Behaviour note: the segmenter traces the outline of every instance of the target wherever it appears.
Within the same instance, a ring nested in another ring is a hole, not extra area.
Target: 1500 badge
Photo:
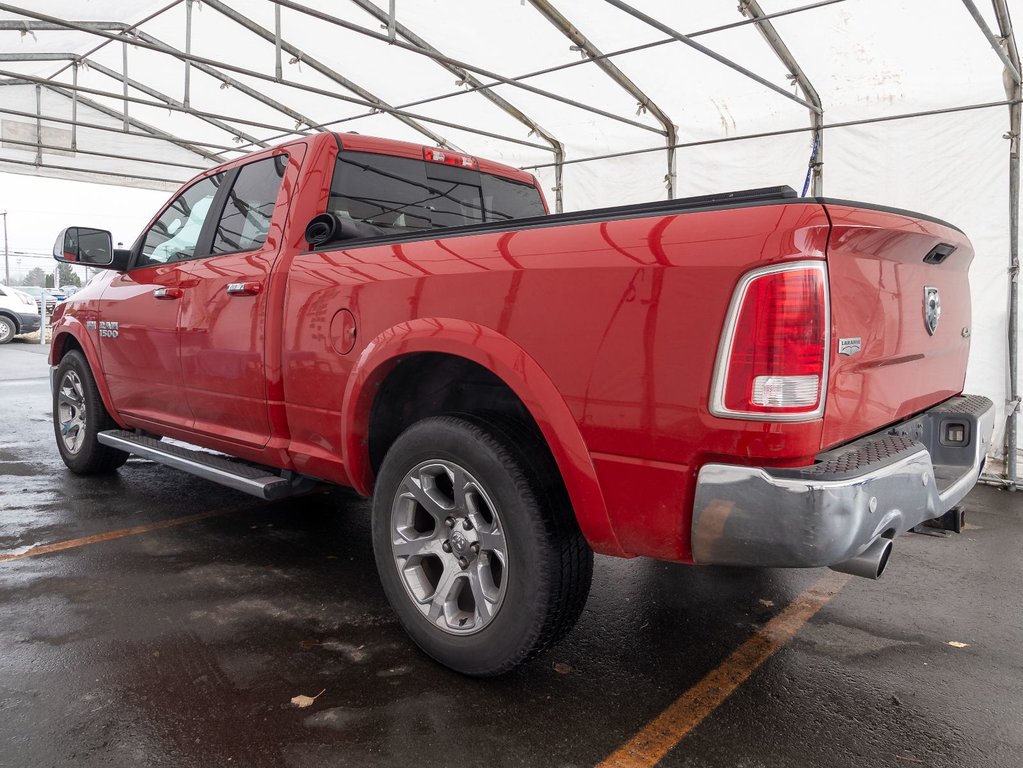
[[[117,338],[119,334],[118,322],[112,321],[99,321],[99,336],[109,338]]]

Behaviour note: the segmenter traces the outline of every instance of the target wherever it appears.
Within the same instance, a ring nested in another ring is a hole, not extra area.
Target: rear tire
[[[373,544],[384,592],[406,631],[429,656],[458,672],[476,676],[493,676],[506,672],[535,656],[570,630],[580,614],[588,594],[592,573],[593,555],[581,533],[547,446],[531,431],[507,419],[462,415],[427,418],[406,429],[389,449],[379,473],[373,507]]]
[[[81,352],[73,349],[63,357],[57,368],[55,379],[56,385],[53,395],[53,423],[57,447],[66,466],[75,474],[88,475],[113,471],[125,463],[130,454],[99,443],[97,436],[99,432],[119,427],[106,410],[87,361]]]

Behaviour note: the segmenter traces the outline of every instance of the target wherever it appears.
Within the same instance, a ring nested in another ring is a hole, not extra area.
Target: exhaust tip
[[[832,570],[874,580],[879,579],[886,568],[893,548],[892,540],[885,538],[878,538],[873,542],[860,554],[846,561],[829,566]]]

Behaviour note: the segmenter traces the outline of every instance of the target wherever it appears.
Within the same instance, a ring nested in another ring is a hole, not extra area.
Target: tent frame
[[[55,61],[64,65],[48,77],[35,77],[0,68],[0,85],[34,85],[36,94],[35,113],[0,106],[0,113],[36,121],[36,143],[6,140],[37,149],[34,161],[3,159],[4,163],[58,171],[104,174],[45,161],[44,150],[68,149],[42,143],[42,122],[70,125],[72,150],[86,155],[149,162],[143,158],[79,149],[78,128],[116,132],[174,144],[199,157],[197,164],[160,162],[166,166],[200,170],[277,139],[320,131],[379,113],[390,115],[441,147],[457,149],[438,129],[447,128],[551,153],[553,162],[528,165],[529,169],[554,168],[556,211],[563,211],[562,169],[569,164],[656,152],[667,152],[666,188],[669,199],[676,194],[676,150],[694,146],[808,132],[812,138],[806,186],[814,197],[824,193],[824,133],[828,129],[1003,106],[1009,108],[1009,241],[1008,396],[1006,404],[1005,477],[987,479],[1015,490],[1019,487],[1017,466],[1018,416],[1021,404],[1018,379],[1020,143],[1023,70],[1006,0],[991,0],[998,28],[992,31],[973,0],[962,1],[1003,66],[1006,100],[826,124],[820,96],[771,21],[844,1],[822,0],[769,15],[756,0],[739,0],[742,21],[685,34],[619,0],[603,1],[665,35],[663,39],[604,53],[568,18],[555,7],[556,0],[529,0],[583,55],[582,59],[515,76],[506,76],[444,54],[396,19],[396,0],[389,0],[386,10],[370,0],[350,1],[384,25],[385,32],[375,31],[292,0],[274,0],[273,30],[256,24],[221,0],[200,0],[203,4],[274,46],[274,74],[192,54],[193,6],[198,0],[173,0],[133,25],[114,21],[87,22],[58,18],[0,1],[0,9],[19,18],[0,22],[0,31],[75,30],[104,39],[87,53],[0,54],[0,62]],[[681,143],[673,120],[611,59],[669,43],[685,45],[809,110],[809,126]],[[283,35],[282,7],[428,59],[458,77],[459,90],[396,106],[318,60]],[[663,146],[567,159],[564,140],[541,127],[538,121],[496,90],[514,88],[665,138]],[[641,113],[634,119],[525,82],[540,75],[588,64],[596,67],[637,101]],[[783,66],[798,93],[789,91],[694,40],[698,37],[752,23]],[[409,111],[413,107],[453,98],[466,93],[479,93],[529,131],[525,139],[453,120],[444,120]],[[196,109],[191,98],[193,68],[295,122],[289,127]],[[322,121],[303,114],[230,75],[234,74],[285,87],[367,108],[367,112]],[[183,66],[183,95],[180,100],[128,76],[128,48],[144,48],[169,57]],[[174,136],[131,115],[131,104],[163,108],[190,115],[229,136],[235,146]],[[170,45],[141,30],[143,24],[185,3],[185,50]],[[284,53],[315,70],[344,92],[333,91],[284,78]],[[43,88],[71,100],[71,119],[42,113]],[[79,85],[79,70],[85,65],[120,85],[120,93]],[[97,50],[117,42],[122,50],[120,73],[92,59]],[[120,121],[120,128],[79,120],[80,105]],[[172,179],[146,175],[105,174],[139,181],[174,183]],[[246,127],[277,132],[261,139],[246,131]],[[120,111],[94,98],[120,101]],[[56,79],[71,69],[71,82]]]

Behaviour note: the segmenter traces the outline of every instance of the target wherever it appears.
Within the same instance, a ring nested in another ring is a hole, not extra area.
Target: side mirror
[[[98,229],[79,227],[70,227],[63,230],[58,236],[53,249],[53,255],[56,261],[98,268],[105,268],[123,270],[127,264],[127,260],[119,253],[115,253],[112,243],[112,236],[110,232]]]

